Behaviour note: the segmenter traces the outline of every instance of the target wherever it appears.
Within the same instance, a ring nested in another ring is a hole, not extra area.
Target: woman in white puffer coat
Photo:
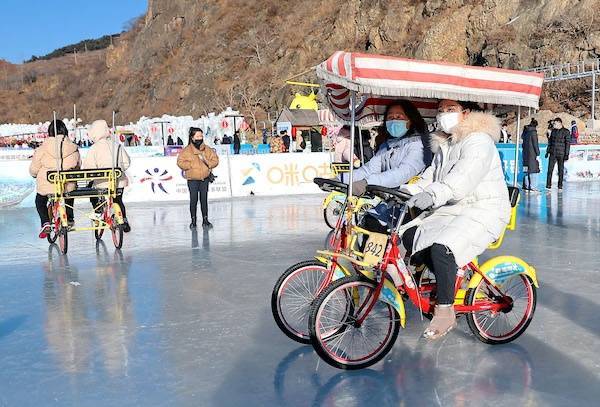
[[[122,174],[118,181],[117,188],[122,189],[128,185],[128,180],[125,171],[130,167],[130,158],[123,145],[114,143],[111,139],[110,129],[105,120],[96,120],[92,124],[88,133],[88,137],[94,142],[83,161],[82,168],[87,169],[110,168],[114,166],[122,169]],[[124,219],[124,223],[123,228],[124,232],[129,232],[131,228],[126,216],[126,209],[121,194],[117,194],[113,201],[120,206]],[[108,181],[94,181],[94,188],[108,188]],[[98,198],[90,198],[93,207],[97,209],[99,201]]]
[[[424,173],[421,180],[415,184],[402,186],[403,190],[414,195],[408,202],[408,206],[432,210],[432,214],[425,219],[421,225],[406,232],[403,241],[405,246],[431,269],[436,276],[437,288],[437,300],[433,320],[423,335],[429,339],[437,339],[451,330],[456,324],[453,307],[455,282],[457,269],[467,264],[480,254],[501,235],[510,219],[510,205],[507,186],[505,182],[500,157],[495,145],[500,133],[500,123],[494,116],[474,111],[477,105],[443,99],[438,106],[438,127],[445,132],[432,135],[432,149],[435,155],[432,164]]]

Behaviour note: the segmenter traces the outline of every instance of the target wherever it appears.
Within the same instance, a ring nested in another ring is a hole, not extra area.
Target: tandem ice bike
[[[49,243],[54,244],[57,240],[61,254],[66,254],[68,250],[68,237],[70,232],[93,231],[96,240],[101,240],[105,231],[110,231],[115,248],[121,249],[123,242],[123,232],[124,219],[121,208],[114,200],[117,194],[122,194],[122,188],[117,188],[118,180],[122,173],[121,168],[105,168],[101,169],[49,171],[46,178],[53,186],[54,190],[53,194],[49,196],[48,209],[51,224],[47,239]],[[90,200],[91,197],[97,204],[89,211],[80,210],[71,205],[66,201],[82,199]],[[67,208],[76,209],[79,215],[77,218],[82,218],[90,224],[86,225],[70,225],[67,216]],[[97,188],[93,186],[94,182],[106,183],[106,188]],[[71,191],[72,184],[76,184],[76,188]]]

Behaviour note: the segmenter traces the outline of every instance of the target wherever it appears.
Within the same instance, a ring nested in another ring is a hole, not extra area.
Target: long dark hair
[[[68,136],[68,130],[65,124],[62,120],[56,120],[56,128],[55,130],[54,124],[54,120],[52,120],[48,128],[48,136],[50,137],[54,137],[58,134],[59,135]]]
[[[417,108],[411,101],[400,99],[387,106],[382,127],[380,128],[380,132],[376,140],[379,139],[380,145],[391,138],[386,126],[388,113],[393,106],[401,106],[411,123],[407,135],[419,135],[423,145],[423,161],[427,167],[431,164],[433,157],[430,144],[430,137],[426,122],[425,121]],[[381,136],[384,135],[385,139]]]
[[[203,129],[195,127],[190,127],[189,132],[189,137],[188,144],[192,144],[192,139],[193,137],[196,132],[200,132],[204,135]]]
[[[411,123],[409,130],[409,133],[417,133],[422,135],[428,133],[427,128],[425,121],[415,105],[410,101],[402,99],[394,102],[387,106],[385,111],[383,124],[383,128],[385,132],[390,137],[386,127],[388,114],[391,108],[397,106],[401,106]]]

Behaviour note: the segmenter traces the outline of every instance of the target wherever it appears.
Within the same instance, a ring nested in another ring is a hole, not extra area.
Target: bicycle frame
[[[490,260],[480,267],[474,261],[458,270],[455,286],[455,297],[454,308],[456,313],[464,313],[488,311],[501,312],[512,305],[512,299],[504,294],[499,286],[506,278],[514,275],[523,274],[530,278],[537,288],[538,284],[535,269],[521,259],[511,256],[501,256]],[[398,247],[401,235],[400,231],[408,229],[412,221],[402,226],[407,210],[406,206],[400,215],[397,226],[389,237],[383,258],[374,271],[359,269],[361,273],[377,283],[376,288],[369,294],[370,298],[365,301],[355,314],[360,316],[355,322],[360,325],[369,314],[385,289],[390,291],[382,299],[398,310],[401,324],[404,328],[405,316],[405,311],[401,293],[406,294],[411,302],[417,307],[427,313],[432,313],[435,305],[428,296],[423,295],[433,290],[434,285],[430,284],[423,286],[416,284],[411,273],[400,273],[396,271],[407,269]],[[495,299],[492,301],[482,300],[473,305],[464,304],[467,290],[476,288],[483,280]],[[407,281],[406,274],[410,277],[411,281]],[[389,276],[394,283],[390,282]],[[462,288],[465,283],[466,289]],[[395,269],[389,267],[394,265]]]
[[[114,222],[120,224],[124,222],[121,209],[113,200],[116,196],[117,192],[117,180],[121,173],[121,169],[97,169],[95,170],[74,170],[55,172],[48,172],[47,179],[53,184],[54,190],[54,195],[48,200],[54,205],[58,205],[58,212],[60,221],[60,225],[54,225],[56,226],[68,227],[68,222],[66,212],[67,207],[71,208],[75,210],[74,206],[69,205],[65,202],[66,194],[66,185],[75,181],[86,182],[100,180],[107,181],[108,185],[105,193],[100,193],[94,190],[88,192],[78,193],[71,198],[95,198],[104,199],[90,213],[95,213],[97,209],[105,205],[103,212],[103,218],[97,220],[96,226],[71,228],[70,231],[81,231],[107,229],[113,226]],[[111,208],[115,216],[115,221],[105,215]],[[87,211],[81,211],[88,215]]]

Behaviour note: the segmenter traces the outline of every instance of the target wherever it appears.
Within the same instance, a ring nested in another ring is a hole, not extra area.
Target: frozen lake
[[[67,257],[37,238],[39,223],[35,209],[0,211],[0,406],[81,405],[142,406],[285,406],[338,405],[350,406],[577,405],[597,405],[600,393],[600,183],[567,185],[565,192],[524,196],[520,203],[518,231],[508,233],[503,247],[493,254],[512,254],[523,258],[537,268],[540,285],[537,312],[527,332],[512,344],[491,347],[474,339],[462,318],[458,328],[439,342],[429,343],[419,338],[426,324],[412,307],[408,307],[408,322],[386,360],[365,371],[341,372],[319,361],[311,348],[290,341],[277,328],[270,313],[270,292],[278,276],[291,264],[310,258],[316,249],[323,247],[328,230],[322,220],[321,196],[254,198],[210,202],[213,230],[190,232],[187,204],[129,205],[128,213],[133,229],[125,238],[124,250],[116,252],[108,235],[97,245],[91,232],[71,233]]]

